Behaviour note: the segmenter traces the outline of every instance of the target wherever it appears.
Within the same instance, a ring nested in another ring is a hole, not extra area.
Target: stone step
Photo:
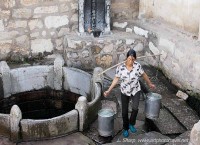
[[[187,131],[177,137],[169,141],[171,142],[168,143],[164,145],[188,145],[190,138],[190,132],[192,131]]]
[[[137,135],[138,134],[129,134],[131,135],[127,138],[123,138],[123,137],[118,139],[117,141],[110,143],[104,145],[129,145],[133,144],[140,145],[156,145],[154,144],[159,145],[161,145],[166,143],[170,141],[170,138],[157,132],[153,131],[151,132],[145,133]]]
[[[166,135],[166,134],[170,135],[168,134],[180,134],[186,131],[186,129],[175,119],[171,113],[164,108],[160,109],[160,111],[159,118],[155,120],[146,119],[147,126],[149,127],[149,130],[155,130],[161,133]]]
[[[19,145],[75,145],[86,144],[95,145],[95,142],[82,134],[83,133],[78,132],[76,133],[70,134],[70,135],[58,138],[51,139],[47,140],[43,140],[35,141],[26,142],[16,143]],[[7,145],[13,145],[11,144],[4,144]]]
[[[163,106],[167,108],[167,110],[168,110],[172,113],[175,118],[179,120],[179,121],[187,130],[191,130],[194,124],[198,122],[200,118],[198,117],[197,113],[188,106],[185,101],[181,99],[163,98],[162,102]]]

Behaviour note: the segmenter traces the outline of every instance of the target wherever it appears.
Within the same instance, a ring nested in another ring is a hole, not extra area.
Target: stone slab
[[[53,88],[53,66],[34,66],[32,67],[28,67],[13,69],[11,71],[11,78],[12,90],[12,94],[28,91],[32,90],[36,90],[44,88],[49,86],[49,87]]]
[[[163,134],[177,134],[182,133],[186,131],[182,125],[180,124],[179,123],[167,110],[163,108],[163,109],[160,110],[159,118],[156,120],[152,120],[152,121],[158,130]]]
[[[83,133],[78,132],[61,138],[58,138],[50,140],[34,141],[30,142],[26,142],[18,143],[18,145],[84,145],[88,144],[91,145],[95,145],[95,143],[90,139],[82,134]]]
[[[15,145],[17,144],[12,142],[8,139],[10,138],[3,137],[0,137],[0,145]]]
[[[163,103],[162,104],[178,119],[188,130],[191,130],[194,124],[198,122],[200,118],[198,117],[197,113],[190,108],[186,103],[186,102],[181,99],[169,99],[165,98],[165,100],[161,102]]]
[[[190,132],[192,131],[187,131],[177,137],[169,141],[171,142],[168,143],[164,145],[188,145],[190,138]]]
[[[117,138],[119,139],[115,142],[113,142],[105,145],[118,145],[116,144],[123,145],[128,145],[130,144],[145,145],[143,144],[148,145],[161,145],[168,142],[169,140],[170,142],[170,138],[161,134],[157,132],[153,131],[154,132],[143,133],[138,135],[138,133],[134,134],[130,133],[130,136],[127,138],[123,138],[121,135],[121,138]]]
[[[92,76],[90,74],[78,69],[74,68],[70,68],[64,67],[63,69],[64,81],[63,83],[65,91],[66,90],[70,90],[72,92],[82,95],[86,97],[90,95],[91,91],[91,82]]]
[[[89,130],[84,132],[84,134],[88,137],[92,139],[96,142],[102,144],[112,142],[110,141],[114,138],[112,136],[108,137],[105,137],[99,136],[98,129],[98,118],[96,121],[91,124]],[[114,120],[114,132],[113,136],[115,136],[120,132],[121,132],[123,126],[122,123],[122,118],[120,118],[116,117]]]

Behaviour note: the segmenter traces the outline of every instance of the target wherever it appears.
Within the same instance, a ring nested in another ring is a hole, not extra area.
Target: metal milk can
[[[145,113],[146,117],[153,120],[158,118],[159,116],[160,109],[161,105],[161,101],[162,97],[160,94],[154,93],[148,93],[147,96],[145,104]]]
[[[109,109],[101,109],[98,113],[98,131],[100,136],[109,137],[107,136],[112,136],[114,133],[114,114],[115,114],[113,110]]]

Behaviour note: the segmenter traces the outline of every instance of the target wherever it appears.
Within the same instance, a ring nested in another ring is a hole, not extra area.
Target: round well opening
[[[10,98],[5,98],[0,101],[0,113],[9,114],[12,106],[14,105],[18,105],[22,113],[22,118],[25,119],[47,119],[59,116],[68,112],[74,109],[75,109],[75,105],[77,101],[80,96],[79,94],[73,93],[69,91],[59,91],[48,89],[44,89],[42,90],[26,92],[15,94],[9,97]]]

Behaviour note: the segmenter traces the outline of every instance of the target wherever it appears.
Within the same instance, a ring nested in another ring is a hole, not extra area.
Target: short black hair
[[[135,50],[131,49],[127,52],[127,59],[129,56],[133,56],[136,60],[136,54]]]

